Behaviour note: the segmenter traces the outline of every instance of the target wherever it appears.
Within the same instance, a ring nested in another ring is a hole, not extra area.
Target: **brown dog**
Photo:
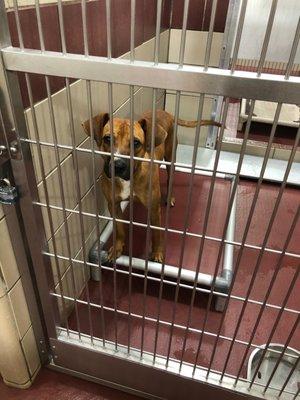
[[[107,200],[110,213],[112,214],[112,206],[114,201],[116,218],[122,219],[121,201],[129,199],[130,193],[130,158],[121,158],[117,155],[130,155],[130,119],[113,118],[115,183],[115,199],[112,199],[112,185],[111,172],[112,164],[110,155],[104,156],[104,172],[101,177],[102,189]],[[161,196],[159,180],[159,165],[155,163],[152,170],[152,188],[149,189],[150,163],[134,159],[133,182],[133,195],[147,208],[149,192],[152,197],[150,215],[152,226],[161,226]],[[156,115],[154,159],[171,161],[174,130],[174,117],[166,111],[158,110]],[[139,121],[135,121],[133,129],[134,139],[134,157],[150,159],[152,123],[152,111],[145,113]],[[93,136],[100,150],[110,153],[111,149],[111,142],[109,113],[101,113],[93,118]],[[116,238],[115,249],[111,247],[108,254],[110,262],[114,259],[114,251],[116,259],[122,254],[125,241],[125,231],[122,223],[116,223]],[[151,260],[162,263],[163,255],[163,247],[160,230],[152,229],[152,249]],[[178,126],[197,127],[197,121],[187,121],[178,119]],[[221,126],[218,122],[207,120],[201,120],[200,125],[210,125]],[[90,136],[90,125],[89,120],[82,124],[86,134]],[[175,205],[175,199],[171,195],[171,206]],[[170,177],[170,166],[167,166],[168,181]],[[177,148],[177,138],[175,142]]]

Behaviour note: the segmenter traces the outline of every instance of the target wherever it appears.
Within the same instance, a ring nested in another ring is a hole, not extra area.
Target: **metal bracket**
[[[230,63],[231,54],[234,42],[235,32],[236,26],[237,24],[241,0],[230,0],[227,14],[226,23],[223,40],[221,51],[220,53],[219,68],[223,69],[227,69],[229,67]],[[208,132],[205,148],[215,149],[216,144],[218,136],[218,128],[210,125]],[[212,107],[212,113],[211,115],[213,120],[219,120],[221,116],[223,100],[223,96],[217,96]]]

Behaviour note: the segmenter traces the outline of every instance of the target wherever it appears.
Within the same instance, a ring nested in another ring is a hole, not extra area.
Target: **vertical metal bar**
[[[218,342],[225,319],[230,299],[237,275],[242,257],[244,248],[249,230],[251,225],[252,219],[255,209],[257,200],[267,165],[275,134],[282,106],[281,102],[277,107],[275,113],[274,120],[271,131],[270,136],[267,147],[265,153],[259,177],[249,213],[247,219],[241,243],[237,257],[234,270],[224,307],[221,320],[219,326],[217,335],[215,340],[215,344],[213,350],[210,360],[208,369],[211,369],[214,358],[216,351]],[[230,344],[233,345],[233,342]]]
[[[34,107],[33,97],[32,92],[30,80],[28,73],[25,73],[25,76],[28,94],[29,99],[35,138],[37,145],[38,156],[42,179],[43,187],[45,195],[45,199],[47,208],[47,214],[49,222],[50,231],[52,239],[54,254],[55,266],[58,278],[58,283],[62,298],[62,305],[65,321],[67,332],[68,337],[69,335],[69,327],[65,302],[63,286],[62,285],[62,278],[59,265],[59,261],[57,257],[57,248],[55,234],[50,207],[49,206],[50,203],[45,171],[40,142],[39,132],[38,127],[36,115]],[[75,311],[79,337],[80,339],[80,326],[78,316],[78,312],[76,298],[74,296]]]
[[[71,135],[72,141],[74,143],[75,141],[75,136],[74,121],[73,116],[72,103],[70,89],[69,78],[65,78],[66,85],[67,101]],[[66,44],[64,27],[63,14],[62,0],[58,0],[58,10],[59,20],[60,32],[62,51],[65,56],[66,53]],[[78,309],[76,300],[77,296],[77,291],[75,283],[75,277],[73,263],[71,263],[72,272],[71,277],[72,275],[72,284],[74,292],[75,303],[76,309],[75,309],[77,325],[77,329],[79,329],[79,337],[81,340],[81,334],[80,330],[79,317]],[[73,144],[73,156],[75,160],[76,155],[77,156],[74,144]],[[56,253],[56,250],[53,251]],[[78,171],[78,166],[77,169]]]
[[[143,316],[142,322],[141,345],[141,357],[143,356],[144,348],[145,323],[146,307],[147,286],[148,278],[149,253],[150,247],[150,228],[151,218],[152,196],[152,184],[154,161],[155,139],[156,111],[157,89],[153,89],[152,106],[152,126],[151,133],[150,166],[149,180],[148,189],[147,221],[146,236],[146,247],[145,274],[144,278],[143,299],[143,310],[142,314]]]
[[[98,214],[97,193],[97,182],[95,162],[95,152],[94,145],[95,145],[93,136],[91,135],[90,139],[92,152],[92,159],[91,159],[93,175],[93,182],[95,201],[95,214],[97,215],[96,222],[96,230],[97,238],[100,239],[100,234]],[[84,239],[82,215],[82,209],[79,178],[78,169],[78,159],[76,150],[75,133],[72,137],[74,150],[74,156],[75,168],[76,172],[77,186],[79,198],[78,202],[79,208],[79,215],[81,219],[81,226],[83,249],[83,257],[86,261],[86,255]],[[98,242],[98,265],[100,278],[99,283],[99,291],[101,310],[101,318],[102,336],[103,346],[105,346],[105,324],[103,304],[103,292],[102,271],[100,252],[100,247]],[[86,0],[82,0],[81,4],[82,10],[83,35],[84,41],[84,53],[87,57],[89,54],[88,43],[87,28],[86,5]],[[86,88],[88,104],[88,108],[90,129],[91,133],[93,131],[92,112],[91,82],[86,80]],[[89,301],[89,289],[87,288],[88,303]],[[69,90],[70,99],[71,101],[71,94]]]
[[[296,330],[298,326],[300,319],[300,314],[298,314],[298,316],[290,332],[283,349],[282,350],[280,355],[277,360],[275,365],[269,378],[265,386],[263,393],[265,393],[268,389],[271,382],[280,364],[283,357]],[[297,272],[295,272],[295,276],[297,274],[298,276]],[[294,284],[296,282],[295,280]],[[299,272],[299,267],[298,270]],[[295,363],[296,365],[296,360]]]
[[[133,186],[134,179],[133,177],[134,169],[134,86],[130,85],[129,89],[130,101],[130,184],[129,207],[129,260],[128,293],[128,344],[127,349],[128,353],[130,352],[131,342],[131,320],[132,298],[132,260],[133,254],[132,250],[133,244]],[[135,9],[136,5],[135,0],[131,0],[131,21],[130,44],[130,61],[134,63],[135,57]]]
[[[86,262],[87,257],[85,245],[84,228],[82,212],[82,205],[80,183],[79,175],[78,158],[76,148],[76,141],[74,123],[72,101],[69,78],[65,78],[66,86],[67,102],[72,146],[72,159],[73,161],[76,180],[76,192],[79,215],[80,231],[82,249],[83,265],[83,279],[87,300],[88,306],[89,320],[91,341],[93,344],[93,328],[91,315],[90,296],[88,284],[86,281],[86,272],[88,269]],[[65,34],[62,4],[59,0],[58,6],[58,10],[60,34],[62,49],[64,56],[66,53],[66,45]],[[50,117],[53,118],[53,137],[57,146],[57,138],[55,124],[52,101],[52,99],[49,105],[52,110],[52,115],[50,111]],[[50,89],[48,79],[49,78],[45,76],[48,96],[48,102],[49,100],[49,95]],[[58,168],[59,174],[60,177],[61,175],[60,163]],[[58,159],[59,161],[59,153],[57,153]],[[66,219],[64,223],[68,223]],[[51,98],[51,92],[50,94],[50,100]]]
[[[82,250],[85,270],[87,270],[86,259],[87,261],[87,255],[85,247],[84,228],[82,216],[82,206],[81,195],[80,182],[78,170],[78,162],[76,150],[75,151],[76,155],[74,159],[75,164],[76,178],[76,183],[78,199],[78,205],[80,222],[80,226],[82,246]],[[87,57],[89,53],[88,44],[87,28],[86,5],[86,0],[81,0],[82,21],[83,29],[84,51],[85,56]],[[90,82],[88,79],[86,82],[86,88],[88,104],[89,120],[90,128],[90,132],[93,132],[92,113],[92,106],[91,91]],[[91,134],[90,139],[92,150],[92,157],[93,181],[95,192],[95,196],[97,195],[96,186],[95,161],[94,146],[94,142],[93,135]],[[89,287],[87,283],[86,287],[87,295],[87,300],[89,304],[90,302]],[[95,197],[95,201],[96,215],[98,216],[97,206],[97,202]],[[98,263],[100,262],[99,257],[100,253],[99,244],[98,246]],[[72,145],[76,148],[75,136]],[[93,332],[91,332],[91,339],[93,344]],[[96,218],[97,225],[98,227],[98,218]],[[90,324],[91,328],[92,330],[92,324]],[[103,308],[101,308],[101,309],[103,313]],[[103,342],[104,345],[104,339]]]
[[[247,292],[240,315],[236,329],[236,335],[244,313],[256,276],[256,272],[260,265],[261,260],[263,256],[264,252],[274,221],[276,217],[277,213],[284,190],[287,183],[287,179],[290,172],[299,141],[300,135],[300,127],[299,127],[291,153],[288,162],[284,176],[273,210],[259,254],[255,265],[254,272],[249,285]],[[245,352],[238,372],[237,377],[235,382],[237,383],[240,374],[245,360],[251,344],[253,339],[264,308],[267,301],[268,296],[266,295],[258,316]],[[277,275],[280,264],[275,270],[273,276],[269,285],[269,289],[272,287]],[[229,352],[223,370],[221,380],[224,375],[227,364],[230,354]],[[236,336],[234,334],[233,340]]]
[[[95,159],[95,144],[93,136],[91,134],[90,140],[92,155],[91,161],[93,177],[94,199],[95,212],[96,216],[95,224],[97,240],[100,238],[100,233],[98,213],[97,192],[97,181]],[[99,280],[99,296],[101,311],[101,325],[103,346],[105,346],[106,342],[104,310],[103,305],[104,305],[103,292],[102,269],[100,253],[100,243],[98,242],[98,258]],[[69,108],[71,111],[70,120],[71,118],[72,134],[73,158],[75,165],[75,170],[78,171],[78,158],[76,148],[75,134],[72,107],[70,87],[68,78],[66,78],[66,84]],[[89,55],[87,28],[86,5],[86,0],[82,0],[81,4],[84,44],[84,53],[86,57]],[[90,80],[86,80],[86,92],[87,96],[89,120],[90,132],[93,132],[93,123],[92,119],[93,111],[91,88],[91,84]],[[79,200],[77,204],[81,204],[81,200]],[[80,186],[78,186],[78,187],[80,191]]]
[[[166,367],[167,369],[168,365],[170,356],[173,334],[176,313],[179,291],[180,287],[181,273],[183,265],[183,260],[185,248],[186,236],[187,231],[190,218],[193,183],[194,183],[195,168],[197,160],[199,141],[201,129],[201,121],[203,112],[203,108],[205,95],[201,93],[199,100],[197,120],[198,122],[196,129],[194,143],[192,159],[192,166],[190,176],[188,192],[187,200],[187,204],[185,212],[184,221],[184,226],[182,236],[181,247],[178,267],[179,266],[174,298],[172,316],[171,320],[170,335],[167,352]]]
[[[112,57],[112,50],[111,31],[111,0],[106,0],[106,18],[107,36],[107,51],[108,51],[107,55],[108,59],[111,59]]]
[[[231,73],[233,74],[235,70],[236,66],[241,39],[242,33],[245,17],[247,6],[248,0],[243,0],[238,24],[234,46],[232,57],[231,66]]]
[[[154,364],[156,359],[157,353],[157,347],[158,341],[159,327],[161,308],[163,289],[164,276],[166,257],[166,251],[168,232],[169,218],[171,199],[173,183],[173,178],[175,167],[175,161],[176,155],[175,148],[177,135],[178,121],[179,113],[180,97],[180,93],[178,90],[176,93],[175,107],[173,135],[172,152],[168,186],[167,203],[167,208],[165,218],[165,224],[163,244],[163,257],[161,273],[161,277],[159,287],[159,291],[157,313],[157,317],[155,333],[154,345],[153,360]]]
[[[227,117],[229,102],[229,98],[226,98],[223,112],[221,132],[220,133],[219,139],[217,142],[216,154],[213,168],[213,172],[211,180],[207,203],[204,220],[203,227],[203,235],[201,239],[198,254],[195,278],[193,283],[193,287],[192,291],[191,300],[188,313],[187,323],[184,335],[183,345],[180,360],[180,371],[183,364],[183,359],[186,347],[187,340],[190,324],[191,326],[191,318],[194,305],[195,298],[198,279],[203,252],[209,217],[212,203],[212,199],[213,195],[217,172],[218,165],[219,161],[223,138],[225,130],[225,125]]]
[[[196,361],[194,366],[193,373],[195,373],[197,361],[200,353],[201,348],[205,330],[208,319],[209,312],[211,305],[213,297],[213,293],[215,286],[218,270],[220,263],[224,246],[225,239],[229,221],[232,210],[233,205],[235,201],[235,197],[238,185],[245,152],[250,129],[251,121],[255,104],[255,101],[252,101],[251,104],[246,127],[240,154],[236,172],[235,173],[235,179],[232,187],[227,210],[227,214],[225,220],[222,235],[222,239],[220,243],[219,248],[217,259],[214,270],[213,277],[211,285],[211,291],[210,291],[204,319],[203,324],[202,331],[198,345],[196,357]],[[207,373],[207,377],[210,371],[208,368]]]
[[[211,15],[210,19],[210,23],[207,40],[206,47],[204,62],[204,70],[207,70],[208,68],[210,58],[212,42],[213,38],[213,32],[215,20],[216,11],[217,7],[217,0],[213,0],[212,7]]]
[[[115,171],[114,148],[114,143],[113,120],[113,84],[108,81],[108,95],[109,119],[110,135],[111,141],[110,145],[111,161],[111,168],[112,200],[111,211],[113,222],[113,283],[114,313],[115,340],[115,350],[118,350],[118,332],[117,299],[117,282],[116,259],[116,219],[115,194]],[[107,56],[110,61],[112,57],[111,26],[111,0],[106,0],[106,14],[107,36]]]
[[[110,143],[111,163],[111,169],[112,199],[111,212],[113,220],[113,288],[114,310],[114,316],[115,338],[115,350],[119,349],[118,348],[118,332],[117,299],[117,282],[116,259],[116,218],[115,195],[115,171],[114,148],[113,113],[113,90],[112,83],[108,83],[108,100],[110,121],[109,125],[110,129],[110,135],[111,139]]]
[[[293,68],[293,67],[298,46],[300,37],[300,17],[299,17],[295,33],[288,62],[286,68],[285,75],[285,79],[289,79],[289,77]]]
[[[162,4],[162,0],[157,0],[157,6],[156,25],[155,43],[154,56],[154,64],[157,65],[159,61],[159,56],[160,42],[160,38],[161,20]]]
[[[274,21],[277,6],[278,0],[273,0],[272,3],[268,20],[267,26],[263,43],[259,61],[258,63],[257,72],[257,76],[260,76],[265,62],[266,56],[267,51],[270,39],[272,29]]]
[[[21,49],[23,50],[24,48],[24,44],[22,32],[19,15],[18,5],[18,1],[17,0],[13,0],[14,10],[18,35],[19,43]]]
[[[83,34],[84,50],[84,54],[87,56],[89,52],[88,48],[88,44],[87,27],[86,8],[86,0],[81,0],[82,21],[83,25]]]
[[[167,53],[167,63],[169,62],[170,44],[171,33],[171,29],[173,17],[174,4],[174,0],[170,0],[170,12],[168,20],[168,36]],[[164,103],[166,101],[166,97],[165,99]]]
[[[132,297],[132,261],[133,253],[132,249],[133,245],[133,187],[134,178],[133,176],[134,170],[134,86],[131,85],[129,89],[130,91],[130,186],[129,209],[129,262],[128,293],[129,291],[128,308],[128,345],[127,349],[128,353],[130,352],[131,338],[131,319]]]
[[[39,37],[41,49],[41,51],[45,51],[44,39],[42,25],[41,21],[40,6],[39,0],[35,0],[35,6],[37,21]]]
[[[103,305],[104,307],[103,288],[102,269],[100,251],[100,245],[99,241],[100,237],[100,233],[98,213],[97,190],[97,178],[96,174],[95,153],[95,144],[93,136],[91,134],[90,140],[92,153],[92,157],[93,183],[94,192],[95,208],[95,214],[97,215],[96,222],[96,232],[98,243],[98,258],[99,280],[99,294],[101,310],[101,318],[102,336],[103,346],[105,346],[105,325],[104,310]],[[90,132],[94,131],[93,130],[93,123],[92,119],[93,111],[92,113],[93,108],[92,103],[91,89],[91,85],[90,81],[87,81],[86,84],[88,103],[89,120],[90,128]],[[77,160],[76,148],[75,150]]]
[[[297,368],[300,361],[300,355],[295,362],[288,375],[278,395],[278,398],[280,398],[290,380],[294,373],[296,369]]]
[[[131,24],[130,29],[131,27],[130,34],[130,61],[133,62],[135,58],[135,22],[136,4],[136,0],[131,0]]]
[[[62,0],[58,0],[58,11],[59,21],[60,33],[61,41],[62,51],[64,55],[67,53],[66,46],[65,34],[63,16],[63,11]]]
[[[184,61],[184,57],[186,42],[186,35],[188,16],[189,4],[189,0],[185,0],[184,4],[183,21],[182,30],[180,47],[179,54],[179,67],[180,69],[183,65]]]
[[[91,340],[93,344],[93,328],[91,315],[90,298],[88,284],[86,281],[86,272],[88,269],[86,262],[87,258],[86,250],[85,246],[84,227],[82,213],[82,205],[80,185],[79,178],[79,171],[76,151],[75,149],[73,152],[73,158],[75,154],[75,158],[73,160],[75,168],[77,198],[79,214],[80,230],[82,246],[83,264],[84,269],[83,274],[84,284],[86,292],[88,307],[89,318],[90,330]],[[72,134],[72,147],[76,147],[75,138]],[[62,208],[65,208],[64,204]]]
[[[145,272],[143,292],[143,312],[141,340],[141,357],[143,356],[144,348],[145,325],[146,305],[147,288],[148,278],[149,253],[150,243],[150,228],[151,218],[152,196],[152,183],[154,164],[155,139],[156,119],[156,111],[157,93],[157,89],[153,89],[152,96],[152,125],[151,134],[150,157],[150,172],[149,176],[148,197],[147,225],[146,232],[146,249]],[[161,9],[162,1],[158,0],[157,6],[156,25],[155,43],[154,58],[154,63],[158,65],[159,57],[160,29],[161,25]]]
[[[205,0],[204,3],[203,13],[202,18],[201,27],[201,31],[205,30],[204,29],[204,23],[206,14],[207,4],[207,0]]]

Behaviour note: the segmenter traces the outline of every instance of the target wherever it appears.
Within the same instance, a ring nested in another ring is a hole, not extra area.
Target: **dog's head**
[[[118,118],[114,118],[112,128],[108,113],[102,113],[92,118],[92,136],[95,140],[99,149],[104,152],[111,153],[111,147],[113,148],[114,156],[115,176],[126,180],[130,180],[130,159],[119,157],[122,155],[130,155],[131,143],[131,137],[130,120]],[[134,156],[141,158],[150,157],[152,126],[151,122],[147,118],[143,118],[138,121],[134,121],[133,132],[133,146]],[[168,133],[157,123],[154,132],[154,145],[155,147],[163,143]],[[104,172],[110,179],[112,164],[110,154],[104,156]],[[87,135],[91,136],[90,121],[86,120],[82,125]],[[134,160],[134,172],[142,161]]]

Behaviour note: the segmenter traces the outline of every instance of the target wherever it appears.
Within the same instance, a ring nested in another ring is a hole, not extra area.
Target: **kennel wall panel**
[[[181,119],[190,120],[197,120],[197,116],[199,104],[199,96],[185,95],[182,94],[180,98],[180,105],[179,114]],[[181,144],[193,146],[196,132],[196,128],[191,128],[180,126],[178,126],[177,134],[178,138],[178,142]],[[204,102],[202,118],[205,119],[211,119],[212,108],[214,101],[214,97],[206,95]],[[170,92],[166,94],[166,99],[165,110],[173,114],[175,110],[175,106],[176,96],[174,92],[170,94]],[[205,146],[208,130],[209,128],[206,126],[202,126],[200,132],[199,148]]]
[[[208,32],[193,30],[187,30],[186,35],[186,46],[185,50],[184,63],[194,65],[203,65],[205,56],[206,44]],[[199,101],[199,95],[191,93],[182,93],[180,101],[180,118],[190,120],[196,120]],[[170,29],[170,40],[168,62],[173,63],[178,63],[182,29]],[[209,62],[209,66],[218,67],[224,34],[221,32],[214,32],[212,41],[211,54]],[[178,140],[180,144],[193,145],[196,132],[196,128],[189,128],[178,126]],[[205,96],[203,115],[203,119],[210,119],[214,100],[212,96]],[[166,96],[166,110],[174,114],[175,110],[175,92],[168,90]],[[199,147],[205,146],[205,144],[209,128],[204,126],[201,130],[200,134]]]
[[[184,58],[184,64],[197,65],[203,65],[205,56],[206,45],[208,34],[208,32],[197,31],[193,31],[187,30],[186,35],[186,44]],[[171,29],[170,33],[169,60],[170,63],[178,63],[179,57],[179,52],[181,39],[182,29]],[[221,51],[224,34],[221,32],[214,32],[213,34],[211,51],[209,63],[209,66],[214,67],[218,67]]]
[[[0,317],[2,322],[6,326],[1,339],[10,336],[10,343],[5,342],[1,342],[9,352],[10,362],[0,362],[0,373],[5,381],[9,380],[10,385],[18,387],[30,386],[31,377],[36,374],[41,365],[36,343],[33,334],[33,330],[31,321],[21,279],[21,275],[7,226],[8,222],[3,209],[1,205],[0,210],[0,260],[1,310]],[[8,311],[11,319],[11,324],[7,324],[8,314],[3,316],[3,305],[7,298]],[[13,362],[17,362],[18,368]],[[13,327],[13,331],[9,328]]]
[[[93,0],[86,2],[86,11],[88,30],[87,41],[90,55],[107,56],[105,0]],[[111,4],[112,32],[112,56],[117,58],[129,51],[130,47],[130,5],[130,0],[112,0]],[[74,0],[70,2],[63,1],[63,10],[65,30],[66,46],[68,52],[78,54],[84,54],[83,31],[81,12],[81,0]],[[135,48],[155,37],[156,11],[156,1],[150,0],[138,0],[136,4],[136,11]],[[57,1],[42,1],[40,9],[45,45],[46,50],[61,51],[61,42],[59,28],[59,19],[57,5]],[[36,20],[35,1],[31,0],[18,1],[20,21],[25,48],[40,49],[38,26]],[[34,75],[32,79],[32,86],[34,102],[37,102],[47,97],[46,87],[43,75]],[[19,42],[14,12],[12,8],[14,2],[10,2],[8,10],[8,19],[11,37],[13,46],[19,47]],[[161,32],[168,32],[171,9],[171,0],[163,0],[162,7]],[[29,107],[29,101],[24,74],[19,73],[20,86],[24,107]],[[65,86],[64,79],[56,77],[49,77],[52,93],[57,92]],[[135,59],[139,59],[139,52]]]

